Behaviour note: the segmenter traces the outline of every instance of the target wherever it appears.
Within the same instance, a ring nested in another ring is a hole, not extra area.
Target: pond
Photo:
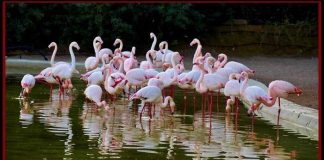
[[[21,90],[20,81],[23,75],[19,74],[7,74],[6,81],[6,159],[116,159],[206,159],[318,159],[318,141],[312,140],[295,132],[278,127],[256,116],[253,125],[251,118],[246,115],[246,110],[241,103],[237,122],[235,112],[225,115],[225,96],[219,96],[219,108],[217,109],[215,95],[213,109],[210,117],[207,107],[203,107],[200,96],[192,91],[188,92],[187,105],[185,105],[183,90],[176,88],[175,93],[176,113],[172,116],[167,112],[163,117],[156,113],[151,120],[146,111],[140,119],[141,106],[139,102],[130,102],[125,98],[120,97],[117,101],[110,105],[116,108],[108,112],[98,109],[91,103],[87,103],[83,94],[86,85],[75,77],[73,81],[75,88],[71,97],[59,101],[56,88],[51,99],[49,95],[49,88],[43,85],[36,84],[28,99],[17,99]]]

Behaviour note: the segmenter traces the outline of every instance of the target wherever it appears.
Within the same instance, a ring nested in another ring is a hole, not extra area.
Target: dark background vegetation
[[[104,41],[104,47],[113,48],[112,44],[117,37],[123,40],[125,50],[130,50],[131,46],[137,46],[137,54],[143,54],[150,48],[152,41],[149,36],[149,32],[154,32],[158,38],[158,43],[164,40],[169,41],[169,48],[173,50],[189,48],[189,44],[193,38],[199,38],[204,46],[211,48],[212,51],[217,50],[230,52],[234,52],[234,48],[250,46],[250,48],[240,50],[240,52],[265,52],[270,45],[272,50],[267,54],[275,53],[278,54],[288,54],[300,56],[317,56],[317,21],[318,16],[316,4],[6,4],[6,19],[7,47],[27,45],[31,46],[35,49],[42,49],[48,51],[47,47],[50,42],[54,41],[58,43],[59,47],[59,51],[67,53],[67,47],[71,41],[77,41],[81,48],[80,52],[93,55],[92,41],[97,35],[101,36]],[[233,23],[238,19],[242,19],[248,23],[239,24]],[[283,46],[287,46],[293,49],[298,47],[297,51],[289,49],[286,51],[282,51]],[[259,47],[264,50],[252,50]],[[241,44],[247,39],[251,41]]]

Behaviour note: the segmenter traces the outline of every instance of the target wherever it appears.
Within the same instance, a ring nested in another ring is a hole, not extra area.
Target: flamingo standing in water
[[[172,97],[168,96],[163,100],[163,98],[162,93],[160,88],[156,86],[147,86],[143,88],[142,88],[134,94],[131,98],[131,100],[136,99],[141,99],[142,101],[142,105],[144,104],[143,109],[142,107],[141,116],[147,102],[148,103],[152,103],[159,106],[164,109],[165,108],[168,106],[170,106],[171,112],[172,115],[174,112],[175,103],[174,102]]]
[[[24,75],[21,81],[22,90],[20,94],[20,97],[24,97],[31,92],[31,91],[35,84],[35,80],[34,76],[30,75],[31,74],[28,74]]]
[[[240,87],[240,94],[241,98],[245,99],[251,106],[248,111],[248,114],[253,114],[254,116],[254,110],[259,107],[262,102],[268,101],[274,99],[268,95],[265,90],[257,86],[247,86],[248,79],[248,73],[246,72],[242,72],[241,75],[244,79]]]
[[[74,47],[78,49],[79,50],[80,48],[77,42],[72,42],[69,47],[69,49],[71,57],[71,65],[69,64],[61,64],[57,65],[52,69],[53,77],[54,78],[59,82],[60,87],[60,91],[59,93],[60,95],[64,93],[64,88],[71,88],[73,87],[71,82],[72,74],[75,69],[75,56],[72,47]]]
[[[134,68],[137,68],[138,66],[138,62],[135,56],[135,54],[136,48],[134,47],[132,47],[132,50],[129,58],[126,59],[123,64],[124,66],[124,70],[126,74],[129,70],[130,70]]]
[[[236,103],[236,116],[238,113],[238,98],[240,95],[240,78],[240,74],[235,73],[231,73],[229,77],[229,81],[225,84],[224,91],[224,95],[226,96],[230,96],[226,103],[226,111],[229,112],[232,104],[234,104],[234,100]]]
[[[101,101],[102,94],[102,90],[100,86],[96,85],[90,85],[85,89],[84,93],[87,99],[88,98],[90,100],[95,102],[97,106],[102,107],[104,107],[107,111],[109,108],[109,107],[106,103],[106,101]]]
[[[87,72],[96,68],[97,68],[97,67],[99,63],[99,56],[98,54],[99,50],[96,45],[97,40],[98,41],[102,44],[103,42],[101,38],[102,37],[96,36],[98,37],[95,37],[93,41],[93,45],[95,53],[95,57],[92,56],[87,58],[85,61],[85,68]]]

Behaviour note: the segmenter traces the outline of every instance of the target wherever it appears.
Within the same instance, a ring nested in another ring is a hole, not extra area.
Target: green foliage
[[[246,19],[252,24],[287,23],[286,20],[290,23],[313,24],[317,23],[316,10],[316,5],[283,5],[278,7],[265,5],[246,5],[212,4],[111,4],[15,4],[6,4],[7,42],[9,46],[21,44],[30,44],[37,48],[45,48],[50,42],[55,41],[61,46],[66,46],[72,41],[76,41],[80,44],[82,51],[92,52],[92,42],[93,38],[99,35],[104,39],[104,47],[111,48],[113,41],[117,38],[123,39],[125,50],[130,50],[131,46],[136,46],[140,54],[148,49],[152,41],[149,36],[149,32],[154,32],[158,37],[158,41],[167,40],[171,45],[176,45],[180,42],[188,43],[195,37],[201,38],[213,36],[210,32],[212,32],[214,27],[222,24],[233,19],[241,18]]]

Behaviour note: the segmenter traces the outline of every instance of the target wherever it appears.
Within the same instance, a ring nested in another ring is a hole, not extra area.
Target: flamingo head
[[[70,45],[74,47],[78,50],[80,49],[80,48],[77,42],[75,42],[75,41],[70,44]]]
[[[122,41],[118,38],[117,38],[114,43],[113,45],[115,46],[121,42]]]
[[[103,42],[103,41],[100,36],[96,36],[98,37],[95,37],[94,41],[95,40],[96,43],[97,41],[102,44]]]
[[[130,99],[130,100],[139,99],[140,99],[140,96],[139,95],[135,93]]]
[[[223,61],[226,55],[224,53],[220,53],[218,56],[217,60],[219,61]]]
[[[300,88],[296,87],[295,87],[294,91],[295,89],[295,94],[297,94],[297,96],[301,96],[299,95],[302,94],[302,90]]]
[[[196,38],[194,38],[190,44],[190,46],[193,46],[195,44],[200,44],[200,41]]]
[[[152,31],[150,34],[150,38],[154,38],[155,36],[155,35]]]
[[[51,42],[48,47],[49,48],[56,46],[56,43],[55,42]]]

